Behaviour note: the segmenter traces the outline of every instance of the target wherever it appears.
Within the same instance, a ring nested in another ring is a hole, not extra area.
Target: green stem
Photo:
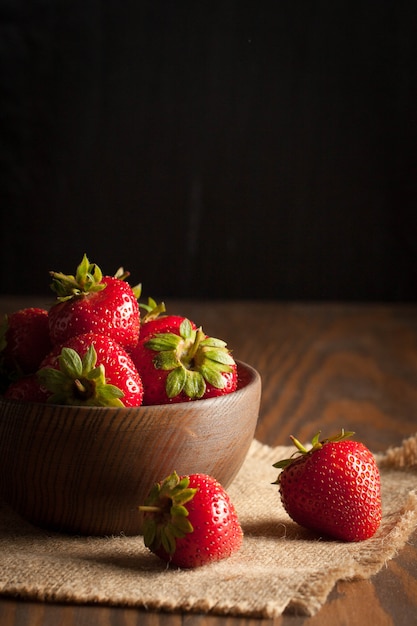
[[[150,512],[159,513],[161,512],[161,508],[157,506],[147,505],[141,505],[137,508],[141,511],[144,512]]]
[[[196,333],[195,339],[193,344],[190,348],[187,354],[187,358],[191,363],[194,358],[198,350],[199,346],[201,342],[205,337],[205,335],[201,328],[199,328]]]

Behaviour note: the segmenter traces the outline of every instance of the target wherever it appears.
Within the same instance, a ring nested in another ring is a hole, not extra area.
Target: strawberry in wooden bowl
[[[177,339],[168,336],[174,328],[165,327],[166,350],[153,350],[163,337],[148,336],[147,372],[155,365],[154,377],[163,374],[157,403],[143,403],[149,382],[140,374],[141,364],[136,347],[145,324],[133,302],[129,289],[123,287],[129,312],[136,311],[136,320],[109,314],[111,299],[106,302],[107,323],[102,324],[96,311],[94,324],[90,325],[86,311],[95,309],[95,301],[101,306],[108,281],[85,256],[71,282],[74,293],[60,293],[60,302],[51,306],[50,339],[46,343],[45,354],[37,359],[34,371],[16,372],[3,365],[0,404],[0,497],[34,524],[64,532],[95,535],[138,534],[143,523],[137,506],[144,501],[154,483],[175,472],[180,475],[203,474],[213,476],[225,489],[231,483],[243,463],[254,435],[258,417],[261,392],[261,377],[251,366],[233,359],[224,342],[210,339],[190,320],[178,323]],[[105,286],[85,291],[74,284],[81,281]],[[172,341],[185,347],[180,359],[172,353]],[[174,369],[175,385],[167,385],[167,378]],[[7,343],[7,331],[0,349],[0,359]],[[66,318],[60,321],[57,306]],[[78,307],[81,314],[73,314]]]

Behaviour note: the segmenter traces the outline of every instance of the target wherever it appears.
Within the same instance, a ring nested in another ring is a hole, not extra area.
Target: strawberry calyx
[[[103,280],[103,273],[98,265],[90,262],[86,254],[84,254],[82,261],[77,267],[75,276],[59,272],[51,271],[50,274],[52,278],[51,288],[57,295],[57,300],[61,302],[74,298],[101,291],[106,288],[106,284]],[[123,281],[130,277],[130,272],[121,267],[114,273],[114,278]],[[136,299],[140,298],[143,285],[139,284],[131,287]]]
[[[75,276],[53,271],[49,272],[52,278],[51,288],[57,295],[57,299],[62,302],[72,298],[103,290],[107,286],[102,281],[103,275],[99,266],[94,263],[90,263],[85,253],[82,260],[77,268]]]
[[[175,471],[161,482],[154,484],[144,504],[137,508],[144,513],[143,534],[145,546],[153,550],[163,549],[170,555],[174,555],[177,539],[183,538],[187,534],[193,532],[193,527],[188,518],[189,513],[185,505],[192,500],[198,489],[189,487],[189,476],[180,477]]]
[[[120,407],[124,406],[120,398],[124,395],[122,390],[106,381],[105,368],[103,364],[96,366],[97,354],[93,344],[91,344],[82,359],[73,348],[63,348],[58,359],[59,369],[47,366],[40,369],[37,373],[38,380],[51,394],[46,400],[50,403],[77,406],[81,405],[92,406]]]
[[[278,469],[284,469],[302,457],[310,455],[319,450],[328,443],[333,442],[339,442],[348,438],[354,435],[354,431],[345,431],[342,427],[341,431],[333,436],[320,440],[321,430],[311,439],[311,446],[307,448],[297,439],[291,435],[290,437],[296,448],[296,450],[290,458],[281,460],[272,465]],[[277,480],[274,484],[278,484],[280,476]]]
[[[235,362],[228,349],[226,343],[222,340],[206,336],[201,327],[194,329],[190,321],[185,317],[179,328],[179,334],[171,333],[160,333],[154,336],[145,343],[146,347],[157,353],[153,360],[155,368],[169,371],[166,382],[166,390],[168,397],[172,398],[183,392],[190,398],[201,398],[206,392],[206,382],[219,389],[223,389],[226,384],[223,374],[231,372]]]
[[[139,307],[143,309],[146,313],[142,318],[142,323],[146,323],[157,318],[161,315],[166,312],[166,307],[164,302],[157,303],[153,298],[149,297],[147,303],[139,303]]]

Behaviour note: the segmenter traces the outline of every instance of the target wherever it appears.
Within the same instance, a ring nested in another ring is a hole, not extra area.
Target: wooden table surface
[[[403,439],[417,432],[417,305],[300,304],[272,302],[177,301],[167,302],[168,310],[189,316],[208,333],[226,340],[237,358],[251,364],[260,372],[263,382],[263,393],[256,437],[262,442],[272,445],[289,444],[289,436],[294,433],[302,440],[308,440],[319,430],[331,435],[342,427],[356,432],[356,436],[376,452],[401,443]],[[371,621],[379,626],[411,626],[417,623],[417,531],[403,550],[370,580],[338,583],[317,616],[285,615],[274,620],[258,620],[200,615],[151,613],[143,610],[93,606],[59,605],[19,601],[12,598],[0,598],[0,626],[132,626],[138,624],[157,626],[227,626],[240,625],[311,626],[368,625]],[[0,299],[0,313],[8,312],[27,305],[49,305],[43,298],[4,298]]]

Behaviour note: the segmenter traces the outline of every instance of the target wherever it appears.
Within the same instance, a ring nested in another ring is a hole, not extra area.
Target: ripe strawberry
[[[186,318],[180,315],[171,314],[167,314],[165,304],[164,302],[158,303],[150,297],[147,304],[142,303],[138,306],[146,311],[146,314],[142,316],[141,323],[140,339],[142,343],[148,340],[154,335],[162,333],[174,333],[178,334],[182,323]],[[194,331],[197,327],[193,321],[189,320]]]
[[[184,568],[192,568],[229,557],[242,546],[243,533],[234,507],[224,488],[212,477],[202,474],[196,474],[180,477],[175,472],[162,481],[154,485],[144,505],[138,508],[144,513],[143,533],[145,545],[160,558],[176,566]]]
[[[89,332],[108,336],[126,348],[133,348],[136,344],[139,336],[140,322],[140,314],[136,291],[138,287],[133,288],[123,279],[129,275],[121,269],[115,277],[103,276],[99,267],[89,262],[85,254],[74,276],[51,271],[52,281],[51,287],[57,294],[59,302],[52,306],[49,312],[49,321],[50,335],[54,344],[61,344],[71,337]]]
[[[341,431],[340,434],[319,442],[319,434],[312,439],[312,447],[309,451],[295,438],[291,437],[298,450],[299,455],[276,463],[274,467],[282,469],[277,481],[284,508],[293,520],[302,526],[317,532],[344,541],[360,541],[372,537],[380,525],[381,516],[380,475],[373,455],[362,443],[344,440],[355,433]]]
[[[128,353],[117,343],[109,337],[91,333],[87,333],[69,339],[65,344],[55,347],[51,353],[43,360],[38,376],[41,384],[52,393],[48,401],[57,404],[84,405],[93,406],[138,406],[142,403],[143,395],[143,388],[141,379]]]
[[[185,319],[183,316],[170,314],[152,319],[147,320],[146,316],[142,321],[140,340],[142,344],[158,334],[165,333],[172,333],[179,334],[181,325]],[[197,326],[190,319],[190,323],[193,330],[196,330]]]
[[[39,381],[36,374],[29,374],[18,379],[12,382],[5,391],[4,396],[7,399],[17,400],[27,402],[46,402],[50,394],[47,389],[40,385]]]
[[[0,330],[0,354],[3,366],[5,370],[18,376],[36,372],[42,359],[50,350],[52,346],[49,335],[48,320],[48,311],[40,308],[32,307],[19,310],[5,316]]]
[[[141,335],[137,345],[130,353],[143,381],[144,391],[144,404],[151,405],[182,402],[228,394],[237,388],[237,367],[224,341],[206,336],[201,328],[197,329],[195,324],[186,318],[171,315],[167,315],[142,324]]]

